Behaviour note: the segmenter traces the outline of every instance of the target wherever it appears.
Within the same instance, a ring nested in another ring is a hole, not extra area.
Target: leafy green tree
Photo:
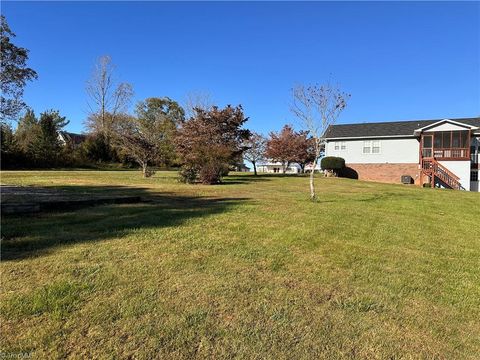
[[[152,97],[138,103],[135,111],[136,115],[140,122],[147,124],[155,124],[155,129],[158,133],[159,138],[157,143],[158,149],[157,153],[158,157],[153,160],[154,164],[159,165],[171,165],[175,160],[176,156],[174,143],[174,139],[177,129],[185,121],[185,111],[177,102],[167,97],[158,98]]]
[[[111,162],[117,160],[116,152],[114,148],[110,146],[105,137],[102,133],[93,133],[88,136],[85,141],[82,145],[82,152],[85,157],[90,161],[97,162]]]
[[[38,121],[32,109],[28,109],[24,115],[19,120],[17,128],[15,132],[15,137],[19,147],[22,152],[27,153],[31,143],[39,136],[39,130]]]
[[[36,166],[56,166],[61,158],[62,145],[58,136],[58,132],[69,123],[65,117],[60,116],[59,112],[51,110],[41,114],[38,123],[38,135],[29,145],[28,151],[31,155]]]
[[[27,106],[22,99],[24,88],[27,82],[37,78],[37,73],[26,65],[28,58],[28,50],[24,48],[18,47],[11,42],[11,38],[16,36],[10,29],[4,16],[0,15],[0,34],[1,40],[0,47],[1,54],[0,65],[0,88],[1,92],[0,103],[0,118],[2,123],[16,118],[20,111]]]
[[[15,138],[13,130],[9,124],[0,124],[0,131],[1,153],[1,169],[21,167],[23,162],[22,155]]]
[[[114,144],[125,158],[132,159],[141,166],[144,177],[150,177],[153,173],[148,167],[154,165],[167,165],[173,161],[175,157],[175,149],[173,141],[177,128],[184,120],[184,111],[176,102],[166,97],[164,98],[149,98],[138,103],[136,109],[136,116],[130,116],[125,114],[118,116],[112,132],[113,136]]]

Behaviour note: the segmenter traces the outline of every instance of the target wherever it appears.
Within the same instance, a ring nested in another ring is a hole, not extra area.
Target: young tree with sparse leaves
[[[265,155],[267,140],[264,136],[256,132],[252,132],[250,138],[245,143],[244,159],[251,162],[253,166],[254,170],[254,175],[257,176],[257,170],[256,166],[259,161],[265,159]]]
[[[16,119],[21,110],[26,109],[26,104],[22,99],[24,88],[27,82],[38,78],[37,73],[26,65],[28,58],[28,50],[14,45],[10,40],[16,35],[11,31],[3,14],[0,17],[0,49],[1,53],[0,66],[0,122],[5,123],[9,120]]]
[[[292,89],[293,100],[291,110],[296,117],[301,121],[313,139],[315,156],[312,167],[312,171],[310,175],[310,196],[313,201],[316,197],[314,182],[314,170],[318,161],[324,142],[324,135],[328,127],[334,124],[341,113],[345,108],[350,95],[344,92],[338,86],[327,83],[323,85],[313,84],[315,85],[297,85]]]

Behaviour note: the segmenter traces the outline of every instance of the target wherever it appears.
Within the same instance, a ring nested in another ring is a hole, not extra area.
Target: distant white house
[[[330,126],[325,133],[325,150],[326,156],[335,156],[344,158],[347,166],[356,171],[359,179],[393,183],[408,182],[409,177],[417,185],[428,183],[432,186],[475,191],[479,191],[479,175],[480,117],[474,118],[367,123]]]
[[[64,146],[69,145],[75,148],[79,147],[86,139],[86,135],[82,134],[78,134],[64,131],[59,131],[58,134],[58,138],[59,140]]]
[[[266,161],[268,162],[261,163],[257,165],[257,172],[268,173],[283,173],[283,167],[281,162]],[[296,163],[291,163],[288,167],[285,172],[287,174],[297,174],[302,172],[301,166]],[[313,164],[307,164],[305,167],[305,172],[310,172]],[[315,171],[320,171],[320,161],[316,165]]]
[[[284,173],[283,171],[283,167],[281,162],[265,162],[257,165],[257,172],[268,173]],[[288,166],[288,167],[285,172],[287,174],[296,174],[301,172],[301,168],[298,164],[294,163],[293,163]]]

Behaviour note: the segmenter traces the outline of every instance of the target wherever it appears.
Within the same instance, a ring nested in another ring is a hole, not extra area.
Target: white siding
[[[338,156],[344,158],[347,163],[355,164],[356,163],[413,163],[417,164],[419,161],[419,141],[415,138],[405,138],[391,139],[369,139],[341,140],[337,141],[333,140],[328,140],[326,146],[326,156]],[[380,141],[380,152],[377,154],[364,154],[363,151],[364,141],[372,141],[370,140]],[[340,145],[338,150],[335,150],[335,142],[345,142],[346,149],[342,150]]]
[[[470,161],[439,161],[440,164],[444,166],[453,173],[460,178],[460,183],[466,190],[470,190],[470,171],[471,165]]]

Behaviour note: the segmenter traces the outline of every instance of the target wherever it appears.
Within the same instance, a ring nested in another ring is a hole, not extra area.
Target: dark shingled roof
[[[392,136],[413,136],[416,129],[444,120],[445,119],[439,119],[435,120],[421,120],[407,121],[389,122],[367,123],[336,125],[330,125],[325,134],[325,138],[338,138],[361,137]],[[450,119],[450,120],[477,127],[480,127],[480,117],[474,118],[466,118]]]
[[[63,131],[60,131],[60,132],[65,140],[66,141],[68,141],[75,145],[78,145],[82,143],[86,140],[87,136],[83,134],[80,134]]]

